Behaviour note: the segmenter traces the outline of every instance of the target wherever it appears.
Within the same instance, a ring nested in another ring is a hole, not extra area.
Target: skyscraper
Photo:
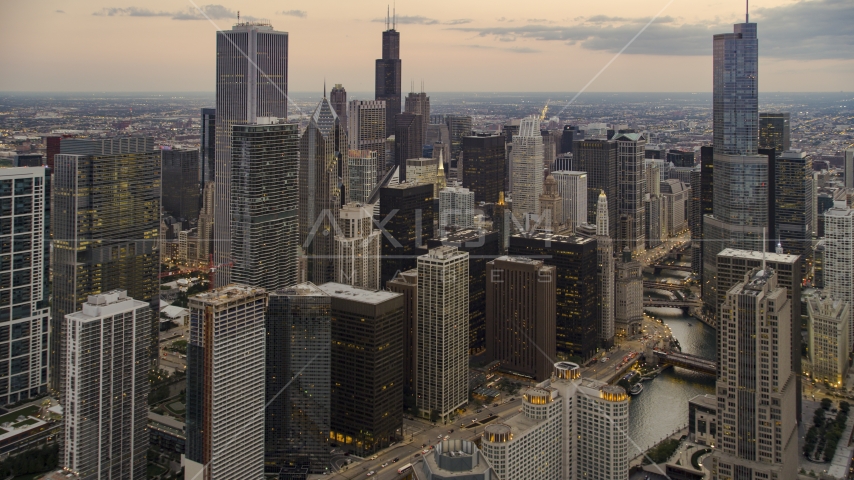
[[[396,19],[387,19],[386,28],[382,35],[382,58],[376,60],[375,81],[375,100],[384,101],[386,106],[385,121],[386,130],[385,137],[394,136],[395,124],[395,115],[401,112],[401,100],[402,90],[401,85],[402,65],[400,57],[400,33],[395,30]]]
[[[409,270],[416,267],[416,257],[422,253],[428,239],[434,237],[434,199],[433,194],[434,186],[430,184],[404,183],[380,188],[380,224],[383,231],[381,250],[383,255],[381,283],[384,284],[393,278],[398,271]]]
[[[833,299],[847,302],[854,311],[854,279],[852,273],[854,269],[854,210],[847,207],[845,201],[834,201],[834,207],[825,212],[825,231],[824,278],[825,289]],[[854,344],[854,314],[849,309],[849,345]]]
[[[615,265],[613,251],[613,241],[608,233],[609,229],[608,201],[606,194],[601,191],[597,204],[597,219],[596,230],[597,252],[597,272],[600,289],[600,293],[598,297],[598,310],[600,322],[599,333],[600,339],[605,347],[609,347],[614,344],[615,328],[615,312],[614,308],[615,298]]]
[[[340,205],[339,166],[341,162],[347,162],[347,140],[337,115],[332,108],[328,100],[324,97],[315,109],[300,140],[299,175],[299,240],[307,258],[307,280],[317,284],[325,283],[334,280],[334,240]]]
[[[695,152],[692,150],[687,151],[679,150],[673,150],[667,151],[666,160],[672,163],[677,167],[694,167],[695,163]]]
[[[638,261],[632,259],[631,252],[626,248],[622,251],[620,259],[615,265],[615,281],[614,314],[615,334],[624,337],[631,337],[637,335],[641,332],[643,316],[643,277],[642,264]]]
[[[386,106],[384,101],[367,101],[353,100],[349,102],[348,125],[347,130],[350,150],[371,151],[376,152],[376,182],[380,179],[386,171],[387,166],[386,149],[386,142],[388,137],[386,127]],[[392,123],[391,129],[395,128]]]
[[[612,140],[617,144],[617,200],[618,204],[617,213],[617,237],[615,247],[621,252],[627,245],[634,255],[645,250],[644,186],[645,182],[644,167],[644,148],[646,144],[646,139],[643,135],[635,133],[617,134]]]
[[[460,158],[459,155],[462,150],[463,140],[464,137],[472,135],[472,117],[463,115],[448,115],[445,117],[449,132],[450,142],[451,158],[445,159],[449,162],[449,167],[453,170],[457,168],[457,162]],[[538,134],[539,125],[536,128]]]
[[[217,287],[230,284],[230,256],[231,212],[230,201],[231,189],[232,134],[234,125],[256,124],[258,117],[287,118],[288,93],[288,33],[275,31],[269,23],[259,22],[242,22],[234,25],[230,31],[219,30],[216,34],[216,63],[215,178],[216,182],[214,236],[214,263],[219,265],[216,277]],[[132,297],[141,298],[130,291]]]
[[[812,241],[814,234],[813,206],[815,201],[812,156],[802,152],[785,151],[776,158],[775,173],[776,177],[775,188],[774,232],[784,253],[802,256],[802,265],[805,269],[805,275],[812,260]]]
[[[270,293],[266,316],[266,376],[265,445],[264,453],[265,470],[277,473],[281,466],[306,467],[310,473],[323,473],[328,469],[330,457],[329,453],[331,394],[331,362],[330,358],[331,328],[331,298],[312,283],[303,283]]]
[[[447,423],[451,413],[468,402],[468,356],[469,254],[449,245],[429,250],[427,254],[418,257],[417,342],[416,404],[423,417]]]
[[[475,202],[497,203],[500,192],[504,191],[504,181],[506,173],[504,137],[500,135],[493,135],[480,134],[473,136],[463,136],[462,141],[462,150],[464,158],[462,170],[462,185],[475,193]]]
[[[335,238],[335,282],[377,291],[381,288],[380,279],[380,265],[381,253],[380,230],[373,230],[373,206],[354,203],[348,203],[341,208],[339,223]]]
[[[513,136],[513,147],[511,161],[513,181],[513,215],[521,225],[525,225],[527,219],[539,213],[539,198],[543,191],[543,152],[542,137],[539,132],[539,119],[535,115],[522,119],[518,133]]]
[[[328,283],[318,287],[331,298],[331,372],[332,397],[330,438],[344,450],[360,456],[369,455],[390,445],[403,429],[403,295],[385,291],[373,291],[336,283]]]
[[[149,363],[151,312],[148,303],[129,298],[124,290],[114,290],[88,297],[81,310],[66,316],[65,336],[69,354],[61,367],[66,371],[63,403],[64,433],[62,465],[82,478],[117,478],[146,479],[147,454],[149,439],[148,425]]]
[[[190,336],[187,349],[186,430],[186,451],[185,474],[188,478],[206,479],[261,478],[264,472],[265,409],[265,317],[267,306],[267,292],[262,289],[236,284],[230,284],[189,298],[190,322]]]
[[[423,90],[423,84],[421,93],[410,92],[405,99],[404,111],[407,112],[417,114],[422,116],[422,144],[426,145],[427,133],[430,115],[430,98]]]
[[[414,406],[415,388],[414,380],[416,371],[417,331],[417,320],[416,316],[417,304],[418,269],[411,269],[397,274],[394,278],[386,283],[386,287],[389,291],[403,295],[403,389],[406,400]]]
[[[715,34],[713,40],[713,132],[715,155],[755,155],[758,150],[759,129],[758,94],[758,49],[757,26],[746,19],[745,23],[734,24],[733,33]]]
[[[587,223],[597,224],[597,211],[596,206],[600,192],[604,191],[609,201],[609,235],[616,240],[617,234],[618,205],[617,174],[617,147],[616,142],[592,139],[577,142],[574,146],[574,160],[577,170],[587,172],[588,176],[587,192],[587,206],[588,212]]]
[[[790,132],[790,115],[787,111],[782,113],[759,113],[759,148],[774,149],[779,153],[787,151],[791,149]]]
[[[202,193],[202,205],[200,210],[197,228],[197,250],[198,258],[202,263],[209,262],[212,251],[212,243],[214,215],[214,204],[215,185],[213,181],[206,183]]]
[[[439,192],[439,227],[441,233],[450,230],[474,228],[474,193],[468,189],[460,186],[451,186],[445,188]]]
[[[792,322],[791,311],[785,288],[778,287],[776,272],[767,268],[760,268],[746,274],[743,281],[735,285],[727,292],[720,316],[719,331],[719,364],[716,388],[718,399],[716,449],[711,458],[712,479],[745,478],[795,478],[798,465],[796,398],[799,393],[791,360],[790,343],[784,340],[791,337]]]
[[[360,203],[369,203],[370,195],[376,185],[377,179],[377,152],[369,150],[349,150],[348,157],[347,178],[345,179],[346,191],[349,202]]]
[[[542,260],[534,260],[524,257],[503,256],[486,263],[486,351],[488,360],[500,362],[499,368],[510,373],[521,375],[540,381],[550,378],[553,368],[552,360],[556,355],[555,305],[556,279],[555,267],[544,265]]]
[[[0,168],[0,252],[13,254],[0,256],[0,276],[2,283],[0,290],[0,320],[6,341],[1,348],[5,351],[4,362],[0,370],[0,405],[16,403],[36,396],[47,391],[49,361],[60,360],[43,340],[48,337],[50,310],[47,305],[48,295],[45,279],[45,243],[45,212],[50,200],[45,194],[45,167]],[[59,330],[53,330],[51,347],[58,344]],[[61,365],[56,364],[50,373],[57,374]]]
[[[848,330],[849,326],[850,308],[849,303],[837,300],[820,293],[806,299],[806,303],[809,320],[809,344],[810,372],[813,379],[819,382],[826,382],[837,389],[843,386],[848,372],[848,359],[851,349]]]
[[[339,117],[342,129],[347,133],[348,125],[348,110],[347,93],[342,84],[336,84],[330,92],[329,98],[331,106],[338,116]]]
[[[408,159],[419,158],[422,156],[423,136],[423,123],[425,119],[422,115],[408,112],[403,113],[399,113],[394,117],[395,125],[394,129],[395,159],[395,164],[400,168],[400,182],[406,181],[406,162]]]
[[[236,282],[263,288],[271,291],[297,284],[297,260],[299,253],[299,238],[297,213],[298,203],[298,124],[274,123],[260,119],[264,123],[255,125],[234,125],[232,138],[231,243],[233,265],[231,278]]]
[[[570,228],[574,228],[588,221],[588,176],[586,172],[560,170],[550,173],[556,181],[557,189],[562,201],[563,222]],[[601,193],[598,199],[601,200]]]
[[[434,194],[435,198],[439,199],[439,190],[437,182],[437,177],[439,169],[439,158],[417,158],[415,159],[407,159],[407,179],[413,182],[430,184],[434,184]]]
[[[847,148],[844,152],[844,163],[843,167],[844,179],[844,184],[846,188],[854,188],[854,148]]]
[[[204,188],[206,184],[214,182],[215,178],[216,152],[216,112],[215,108],[201,108],[201,130],[200,141],[199,162],[200,170],[199,175],[200,183],[200,190]]]
[[[199,170],[199,150],[181,150],[161,150],[162,180],[162,209],[168,214],[186,221],[187,226],[198,218],[200,205]]]
[[[160,198],[160,152],[153,149],[153,139],[145,136],[96,140],[68,139],[62,142],[62,153],[55,155],[55,172],[53,176],[53,209],[51,218],[53,237],[53,290],[51,331],[61,333],[65,315],[74,312],[91,295],[117,289],[124,289],[130,297],[143,302],[159,302],[159,253],[158,249]],[[60,362],[64,355],[64,335],[56,334],[51,339],[51,387],[58,391],[64,383]],[[157,315],[152,315],[150,361],[157,361],[158,326]],[[115,188],[116,179],[122,179],[122,189]]]

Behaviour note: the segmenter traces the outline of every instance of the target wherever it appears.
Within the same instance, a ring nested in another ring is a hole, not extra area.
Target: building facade
[[[802,152],[785,151],[776,157],[775,174],[776,178],[775,187],[774,231],[783,253],[801,256],[805,273],[809,270],[813,257],[813,237],[815,233],[815,200],[812,156]]]
[[[422,115],[409,112],[397,113],[394,118],[395,123],[394,128],[394,149],[395,165],[399,167],[400,171],[400,181],[405,181],[407,178],[407,160],[422,157],[422,149],[424,142],[424,123],[425,119]]]
[[[637,254],[645,250],[645,217],[644,212],[645,174],[644,150],[646,143],[646,139],[643,135],[634,133],[618,134],[613,140],[617,146],[617,194],[616,198],[617,206],[617,235],[615,247],[621,252],[627,246],[633,254]]]
[[[378,155],[376,151],[370,150],[350,150],[348,154],[346,174],[345,183],[346,193],[349,202],[365,204],[369,203],[370,196],[377,183]]]
[[[451,230],[456,230],[469,229],[474,227],[474,215],[475,193],[466,188],[458,185],[446,187],[439,192],[439,228],[440,232],[445,232]]]
[[[840,300],[846,302],[854,308],[854,264],[854,209],[849,208],[844,201],[834,201],[834,207],[825,212],[825,243],[823,273],[825,290],[834,300]],[[854,315],[849,310],[849,345],[854,344]]]
[[[401,112],[401,100],[402,90],[401,86],[402,64],[400,57],[400,33],[394,29],[396,24],[386,21],[386,29],[382,34],[382,57],[376,60],[375,73],[375,100],[385,104],[385,138],[394,135],[395,123],[395,115]]]
[[[331,106],[338,116],[341,123],[342,128],[346,133],[348,126],[348,119],[347,110],[348,106],[346,89],[344,88],[342,84],[335,84],[330,93],[329,98]]]
[[[472,136],[463,136],[462,141],[463,164],[462,169],[462,185],[475,193],[475,202],[494,203],[498,201],[499,193],[504,191],[504,182],[506,174],[505,152],[504,137],[500,135],[493,135],[480,134]]]
[[[378,182],[386,170],[387,163],[386,152],[386,142],[388,137],[386,129],[386,105],[384,101],[378,100],[371,101],[353,100],[349,103],[347,136],[349,143],[349,149],[353,150],[370,151],[376,152],[376,163],[375,168]]]
[[[522,119],[518,133],[513,136],[513,142],[511,162],[513,182],[513,206],[512,213],[520,225],[525,225],[530,222],[530,217],[537,215],[539,211],[539,198],[543,191],[543,152],[542,137],[539,132],[539,117],[533,116]]]
[[[779,153],[787,151],[791,149],[790,130],[790,115],[787,111],[780,113],[759,113],[759,148],[770,149],[774,149]]]
[[[414,158],[406,160],[407,166],[407,176],[408,180],[418,183],[425,184],[430,184],[434,185],[434,198],[439,198],[439,187],[437,182],[437,178],[440,162],[439,158]]]
[[[193,222],[199,217],[199,198],[200,194],[199,181],[199,150],[163,149],[161,153],[162,172],[161,176],[162,188],[162,209],[168,214],[182,219],[187,222]]]
[[[587,172],[559,170],[551,173],[551,175],[556,181],[557,189],[562,201],[563,223],[572,228],[588,222],[588,177]],[[598,202],[600,197],[596,197]]]
[[[416,267],[416,257],[423,253],[428,238],[434,237],[434,207],[433,196],[434,184],[406,183],[380,188],[380,224],[383,231],[381,250],[383,258],[381,280],[382,284],[393,278],[398,271],[405,271]]]
[[[848,371],[848,359],[851,349],[848,341],[849,331],[850,304],[825,296],[817,295],[806,299],[806,303],[809,320],[809,338],[810,372],[814,381],[825,382],[834,387],[838,388],[844,384]]]
[[[403,388],[405,398],[414,406],[417,350],[417,300],[418,272],[416,268],[398,273],[394,278],[386,283],[386,287],[389,291],[403,295]]]
[[[617,235],[618,202],[617,177],[617,147],[616,142],[590,139],[592,140],[577,141],[573,146],[574,163],[577,170],[587,172],[588,176],[587,205],[588,210],[587,223],[596,224],[597,211],[596,206],[600,192],[604,191],[609,201],[609,236],[616,241]]]
[[[643,268],[640,262],[632,259],[631,253],[624,249],[622,253],[621,261],[615,263],[615,285],[614,314],[615,334],[622,337],[631,337],[641,333],[643,314]]]
[[[341,207],[339,223],[335,239],[335,282],[373,290],[380,290],[381,232],[373,228],[373,208],[369,205],[350,203]]]

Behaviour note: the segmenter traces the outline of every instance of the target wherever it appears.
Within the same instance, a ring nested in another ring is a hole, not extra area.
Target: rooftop
[[[317,286],[310,282],[306,282],[297,285],[280,289],[275,291],[276,295],[305,296],[327,296],[327,294]]]
[[[87,302],[82,305],[81,311],[76,312],[66,315],[67,318],[83,321],[114,315],[121,312],[126,312],[143,307],[149,306],[146,302],[139,301],[127,296],[126,290],[114,290],[104,293],[88,296]]]
[[[376,291],[333,282],[329,282],[316,287],[331,297],[347,299],[368,304],[377,305],[385,302],[400,296],[400,294],[382,290]]]
[[[729,248],[726,248],[718,254],[718,257],[725,256],[725,257],[761,260],[765,259],[767,262],[786,263],[794,263],[799,257],[798,255],[780,254],[769,252],[752,251]]]
[[[266,293],[265,289],[238,284],[232,284],[209,291],[198,294],[190,298],[191,302],[198,302],[210,305],[218,305],[256,296],[261,295]]]

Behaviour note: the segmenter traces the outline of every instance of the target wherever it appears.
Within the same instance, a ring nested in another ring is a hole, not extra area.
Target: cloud
[[[278,14],[287,16],[291,16],[301,18],[307,18],[307,12],[303,10],[286,10],[288,11],[283,11],[277,12]]]
[[[55,13],[60,13],[65,14],[66,12],[62,10],[56,10]]]
[[[121,16],[144,17],[167,16],[171,16],[172,14],[165,12],[155,12],[146,8],[133,7],[119,8],[106,8],[106,7],[92,14],[96,16]]]
[[[411,24],[432,25],[441,23],[437,20],[419,15],[409,16],[406,15],[396,16],[396,24]],[[375,18],[371,22],[384,23],[389,19],[385,18]]]
[[[514,53],[530,54],[531,53],[539,53],[542,51],[527,47],[503,47],[483,45],[475,44],[469,45],[460,45],[461,47],[468,48],[488,50],[496,50]]]
[[[801,0],[793,4],[756,9],[750,19],[758,23],[760,55],[767,57],[798,59],[854,59],[854,31],[850,27],[850,19],[854,17],[854,3],[849,0]],[[587,18],[575,18],[576,24],[566,26],[533,24],[516,26],[476,28],[472,27],[449,27],[453,30],[474,33],[482,37],[492,37],[500,41],[514,38],[562,42],[568,45],[578,45],[589,50],[617,52],[625,46],[649,20],[649,18],[632,18],[599,15]],[[677,23],[673,17],[665,16],[657,19],[625,50],[624,54],[669,55],[710,55],[712,47],[712,34],[732,32],[732,24],[716,20],[705,23]]]
[[[470,19],[455,19],[443,22],[443,24],[448,25],[458,25],[471,23],[474,20]]]
[[[174,20],[193,20],[222,19],[229,18],[236,19],[237,15],[236,11],[231,10],[219,4],[202,5],[198,8],[194,7],[187,7],[183,9],[171,12],[167,11],[154,11],[147,8],[137,7],[106,7],[92,14],[96,16],[118,16],[141,17],[170,17]],[[257,20],[257,18],[245,15],[241,17],[248,20]]]

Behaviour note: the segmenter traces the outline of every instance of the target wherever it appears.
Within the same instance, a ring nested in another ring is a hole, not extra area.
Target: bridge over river
[[[697,356],[676,352],[670,352],[657,349],[653,349],[653,354],[657,357],[660,364],[665,365],[670,365],[691,370],[709,375],[716,375],[717,365],[715,361],[708,360]]]

